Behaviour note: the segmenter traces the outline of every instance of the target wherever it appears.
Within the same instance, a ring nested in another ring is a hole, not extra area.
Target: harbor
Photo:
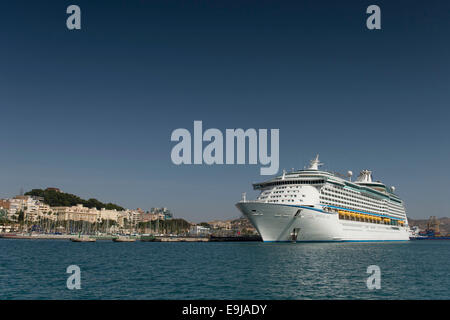
[[[0,261],[9,266],[2,271],[3,280],[0,286],[0,296],[4,299],[103,299],[223,299],[432,299],[450,299],[450,279],[448,275],[448,262],[450,258],[450,241],[417,241],[381,243],[304,243],[295,245],[275,243],[249,242],[172,242],[166,241],[153,244],[141,241],[126,243],[99,240],[89,243],[77,243],[69,241],[29,240],[12,240],[0,239]],[[383,291],[367,290],[365,283],[367,266],[373,263],[374,255],[383,272]],[[82,274],[82,290],[66,290],[65,286],[68,275],[65,268],[73,264],[80,266]],[[430,259],[433,263],[430,273]]]
[[[134,236],[112,235],[95,236],[83,235],[71,235],[63,234],[59,235],[45,234],[22,234],[4,233],[0,235],[0,239],[10,239],[43,240],[69,240],[73,242],[91,242],[102,241],[125,242],[134,242],[138,241],[143,242],[231,242],[239,241],[243,242],[250,241],[263,241],[259,236],[229,236],[225,237],[215,236],[203,237],[181,236]]]

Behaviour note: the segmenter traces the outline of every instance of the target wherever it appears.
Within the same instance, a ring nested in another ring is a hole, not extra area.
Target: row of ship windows
[[[324,194],[326,194],[331,195],[326,192],[327,191],[340,195],[344,195],[347,197],[351,198],[364,200],[373,203],[377,203],[380,201],[375,198],[369,195],[364,194],[366,195],[363,196],[360,194],[352,190],[340,188],[338,187],[333,188],[329,188],[325,187],[320,191]],[[345,190],[345,192],[339,191],[335,189],[341,190]]]
[[[267,196],[265,196],[258,198],[262,200],[268,198],[279,198],[283,197],[287,198],[292,197],[290,198],[295,197],[296,199],[297,195],[283,195],[285,196],[277,195],[273,195],[269,197]],[[305,197],[305,195],[302,195],[302,197]]]
[[[379,213],[388,212],[393,214],[397,214],[401,216],[405,215],[404,214],[404,211],[397,210],[393,210],[389,208],[378,209],[372,207],[362,206],[353,205],[350,203],[343,202],[334,200],[330,200],[326,201],[321,201],[322,204],[332,205],[337,206],[335,205],[343,206],[347,206],[348,208],[355,209],[360,209],[360,208]],[[327,202],[330,201],[332,202]]]
[[[324,190],[326,190],[342,194],[354,194],[360,196],[361,194],[360,192],[347,188],[346,188],[339,186],[334,186],[335,185],[328,187],[329,186],[325,186]],[[364,193],[364,197],[369,198],[374,200],[378,200],[380,199],[368,193]]]
[[[364,200],[369,202],[370,203],[364,202],[362,202],[367,204],[371,203],[376,204],[382,201],[370,195],[365,195],[363,196],[359,193],[355,191],[349,189],[339,188],[341,187],[329,188],[326,187],[321,190],[321,193],[330,196],[334,196],[338,198],[344,199],[352,201],[352,199],[348,199],[350,198]],[[384,202],[402,209],[403,208],[400,204],[383,201]],[[326,191],[347,196],[348,198],[334,195],[327,192]],[[335,189],[344,190],[348,192],[344,192],[338,191]],[[350,193],[354,194],[354,196],[349,194]],[[375,199],[373,200],[369,200],[371,199]]]
[[[376,210],[371,210],[371,208],[368,208],[356,206],[350,206],[352,205],[347,206],[344,204],[339,204],[325,201],[321,201],[321,204],[329,205],[333,206],[337,206],[341,207],[345,209],[351,209],[355,210],[362,209],[368,210],[366,211],[369,212],[381,214],[389,214],[395,217],[403,218],[404,216],[404,212],[399,213],[395,212],[392,212],[388,210],[387,211],[383,210],[378,211]]]
[[[325,180],[300,180],[294,181],[279,181],[266,184],[261,187],[266,187],[278,185],[285,185],[281,187],[277,187],[277,189],[284,189],[286,188],[285,184],[321,184],[325,183]],[[345,195],[352,194],[356,195],[357,198],[362,199],[361,197],[361,193],[350,189],[339,186],[333,186],[332,188],[328,188],[326,187],[323,189]],[[363,198],[368,198],[372,199],[377,202],[381,200],[380,199],[374,196],[369,194],[365,194]],[[342,192],[335,190],[339,190],[346,191],[346,193]],[[372,200],[367,200],[370,201]]]
[[[285,192],[290,193],[292,192],[293,193],[297,193],[300,191],[298,190],[287,190],[285,191],[273,191],[273,193],[278,193],[276,194],[282,193],[287,193]],[[270,193],[269,191],[268,193]]]
[[[348,206],[346,207],[358,208],[376,212],[379,213],[383,212],[385,210],[376,208],[369,206],[360,205],[356,205],[343,201],[336,200],[330,199],[322,199],[325,200],[320,202],[322,203],[331,205]]]
[[[334,188],[335,189],[344,190],[357,195],[360,195],[361,193],[352,189],[348,188],[341,187],[337,186],[333,186]],[[381,201],[381,199],[370,194],[364,194],[364,196],[375,200],[376,201]],[[400,200],[389,199],[395,202],[389,202],[387,203],[391,203],[394,205],[400,206],[400,208],[402,204]],[[388,201],[384,199],[383,199],[382,201]],[[330,190],[329,188],[328,190]]]
[[[263,188],[267,187],[279,185],[298,184],[322,184],[326,181],[322,180],[295,180],[289,181],[289,180],[287,181],[280,181],[268,183],[261,185]]]
[[[375,210],[384,211],[385,207],[377,205],[378,201],[377,202],[365,199],[369,202],[364,201],[354,200],[355,199],[361,199],[368,198],[377,199],[367,195],[363,197],[357,192],[349,189],[345,189],[341,187],[334,187],[331,189],[326,187],[321,190],[325,190],[333,192],[353,198],[354,199],[350,199],[345,197],[335,195],[322,191],[323,194],[341,199],[348,200],[344,201],[323,197],[319,198],[330,201],[335,201],[341,204],[343,204],[363,208],[367,210]],[[404,214],[404,207],[395,203],[388,202],[384,202],[384,204],[388,204],[389,210],[397,213],[401,215]],[[263,192],[260,197],[261,200],[267,199],[269,194],[271,193],[271,189]],[[301,188],[301,186],[283,186],[277,187],[274,189]],[[298,190],[284,190],[282,191],[273,191],[273,193],[281,194],[287,192],[298,192]],[[345,194],[349,192],[354,193],[356,196]],[[269,198],[279,198],[282,196],[272,196]],[[332,189],[339,189],[347,192],[343,192]],[[359,203],[356,206],[353,202]],[[352,202],[346,202],[351,200]],[[302,196],[305,197],[305,195]]]
[[[259,197],[260,200],[264,200],[268,198],[282,198],[280,197],[282,196],[277,194],[293,193],[297,193],[300,191],[298,190],[283,190],[286,189],[297,189],[302,187],[300,186],[295,187],[291,186],[281,186],[283,187],[278,187],[274,188],[275,190],[279,190],[282,189],[282,191],[271,191],[274,189],[271,190],[263,191]],[[297,195],[287,194],[289,195],[284,195],[284,197],[297,197]],[[303,198],[306,195],[302,195]]]
[[[340,201],[336,199],[342,199],[347,201],[351,201],[348,203],[353,203],[361,205],[366,205],[378,208],[383,208],[383,206],[379,206],[378,204],[373,204],[370,202],[357,200],[355,199],[349,199],[345,197],[338,196],[327,193],[322,193],[330,197],[334,197],[335,198],[330,198],[323,196],[319,197],[327,200],[331,200]]]

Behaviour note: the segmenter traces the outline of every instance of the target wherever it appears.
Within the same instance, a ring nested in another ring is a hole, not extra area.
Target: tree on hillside
[[[18,213],[18,222],[21,223],[24,221],[24,211],[22,210],[21,209]]]
[[[110,209],[115,209],[119,211],[124,210],[124,208],[114,204],[110,203],[105,204],[101,202],[96,199],[92,198],[88,200],[85,200],[75,195],[54,190],[33,189],[25,194],[25,195],[41,197],[45,199],[43,202],[53,207],[58,206],[74,206],[78,204],[81,204],[86,207],[99,209],[103,208]]]

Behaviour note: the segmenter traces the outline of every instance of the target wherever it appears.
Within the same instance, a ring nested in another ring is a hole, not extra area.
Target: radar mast
[[[310,170],[317,170],[320,168],[318,167],[324,164],[322,163],[320,163],[319,158],[319,154],[317,154],[315,159],[312,160],[311,159],[310,164],[308,168]]]

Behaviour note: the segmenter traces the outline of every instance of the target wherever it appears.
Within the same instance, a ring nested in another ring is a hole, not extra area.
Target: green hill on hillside
[[[40,189],[33,189],[30,191],[25,193],[25,195],[42,197],[44,199],[43,202],[53,207],[60,206],[73,206],[79,204],[83,204],[83,206],[91,208],[96,208],[98,209],[105,208],[110,210],[115,209],[119,211],[124,210],[124,208],[115,204],[111,203],[103,203],[93,198],[85,200],[75,195],[71,194],[48,189],[44,190]]]

